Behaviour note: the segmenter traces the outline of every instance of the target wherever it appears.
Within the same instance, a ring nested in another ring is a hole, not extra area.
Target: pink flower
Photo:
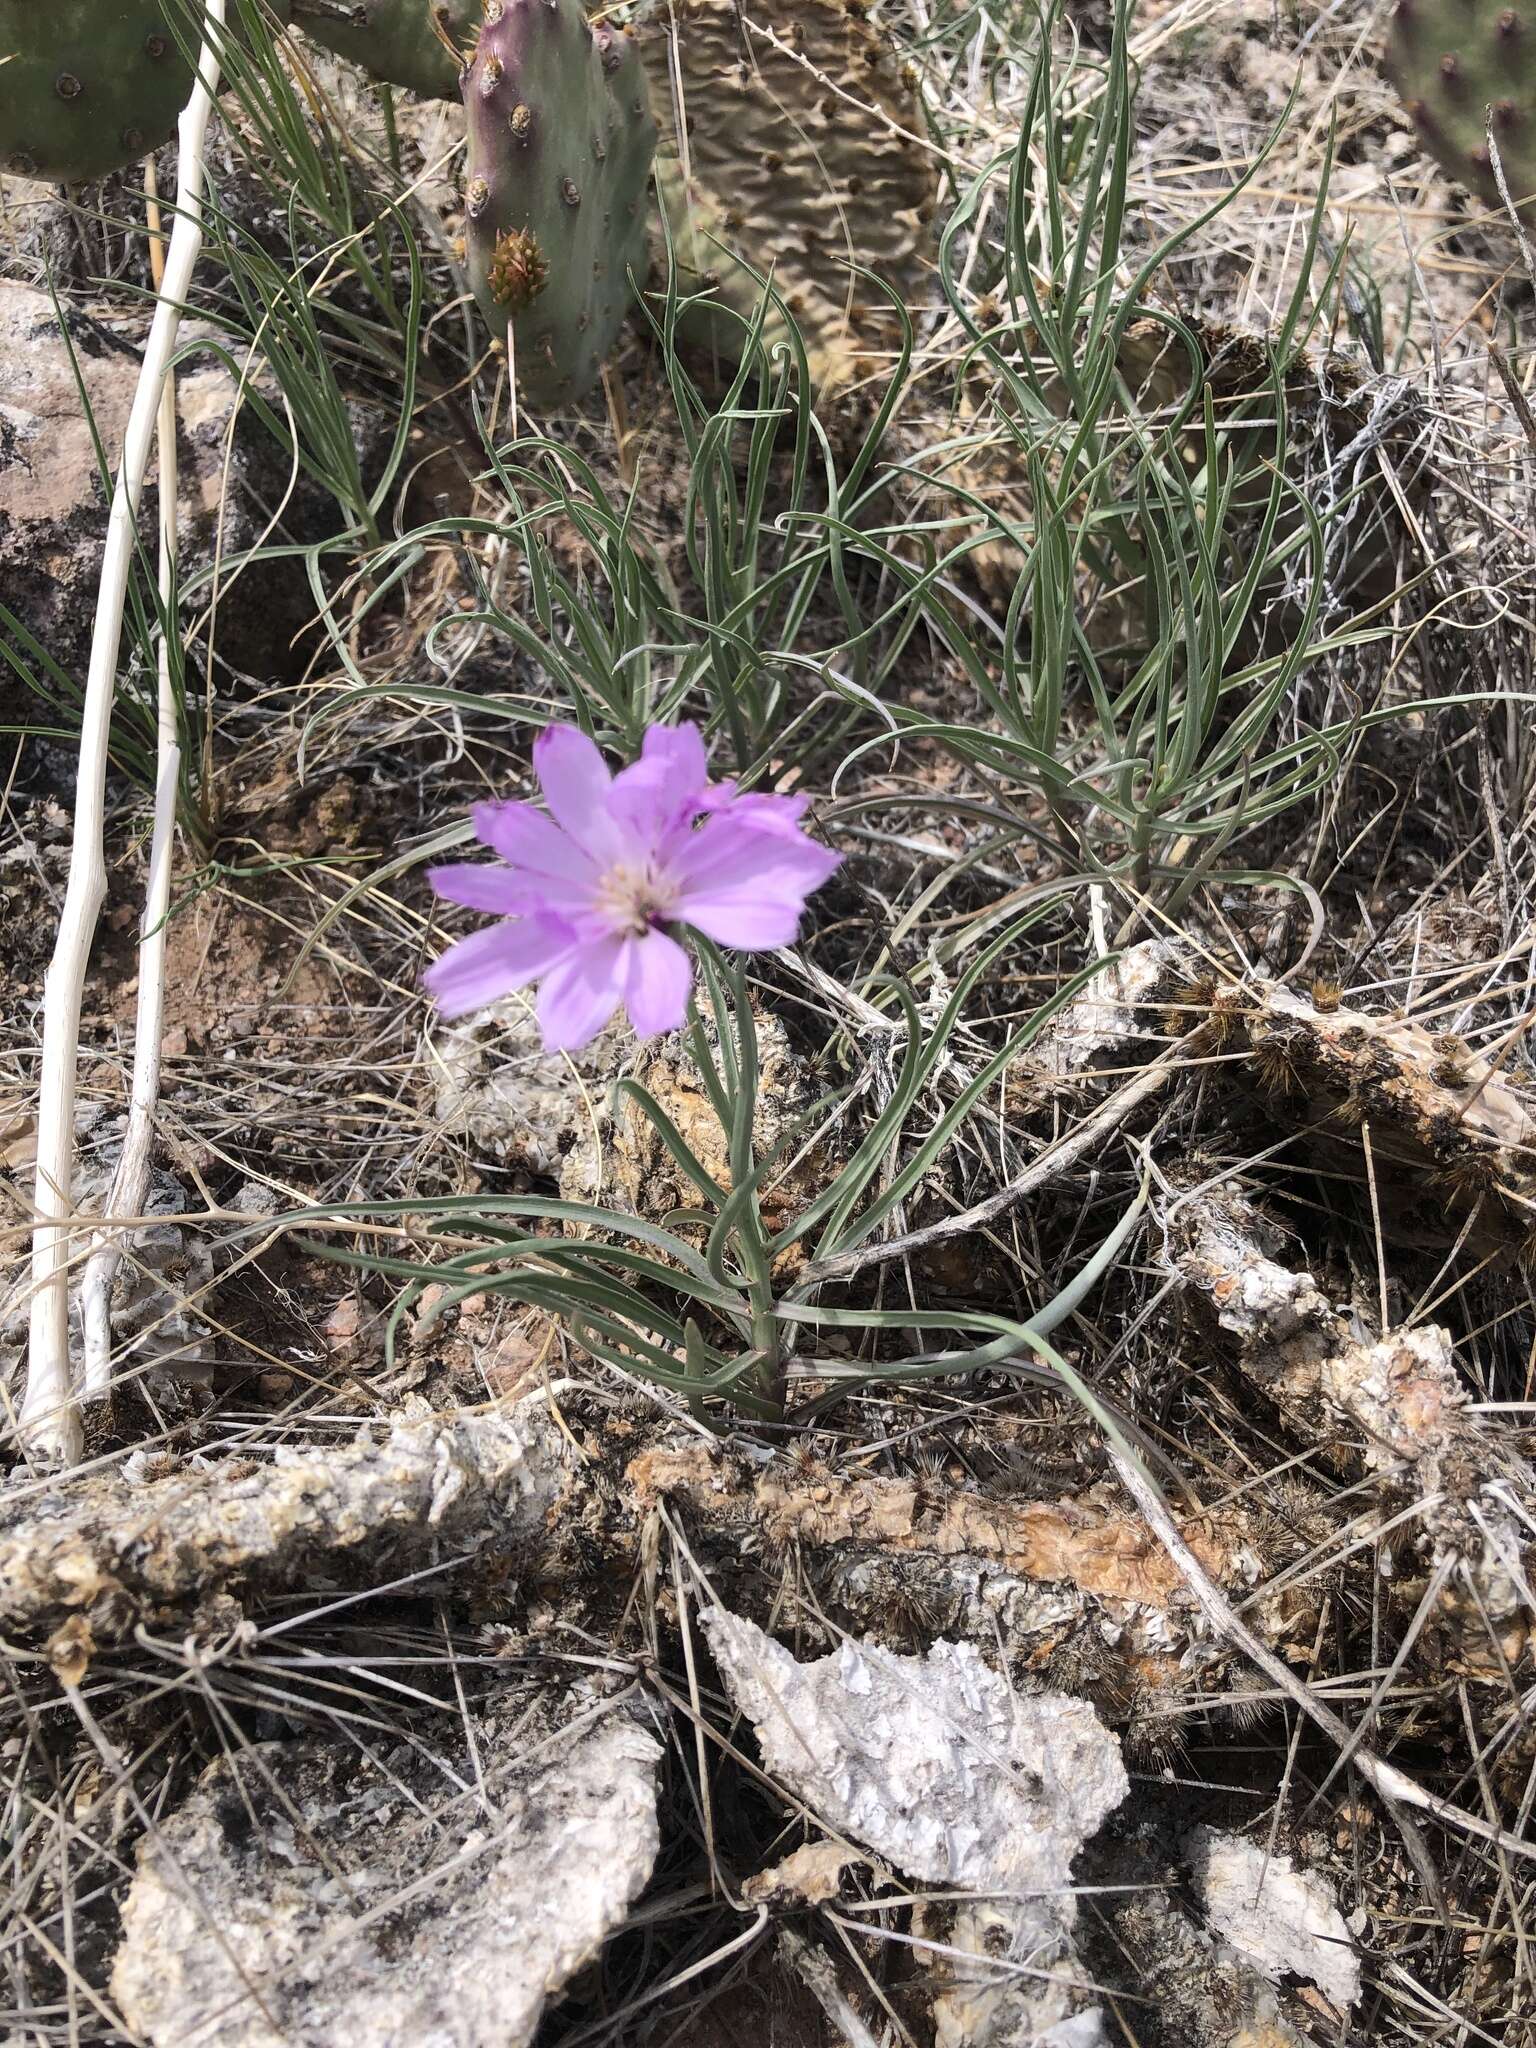
[[[709,783],[702,735],[688,725],[648,728],[640,760],[612,777],[593,741],[571,726],[551,726],[540,734],[532,753],[549,814],[526,802],[483,803],[473,809],[475,834],[501,861],[438,867],[428,877],[438,895],[501,920],[453,945],[425,974],[428,988],[447,1015],[462,1015],[538,980],[537,1017],[543,1041],[552,1050],[579,1048],[595,1037],[622,1003],[641,1036],[668,1032],[685,1021],[693,963],[667,927],[687,924],[721,945],[752,952],[793,943],[807,896],[833,873],[840,860],[799,829],[807,798],[738,793],[733,782]]]

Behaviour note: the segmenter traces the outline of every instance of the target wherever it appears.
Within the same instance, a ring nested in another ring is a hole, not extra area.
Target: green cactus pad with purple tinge
[[[1414,123],[1422,146],[1447,172],[1496,209],[1504,205],[1493,166],[1492,134],[1511,199],[1529,216],[1536,201],[1536,0],[1512,7],[1501,0],[1399,0],[1391,16],[1384,66]]]
[[[619,331],[629,297],[629,273],[644,274],[648,180],[656,139],[643,72],[627,36],[608,27],[590,28],[578,0],[486,0],[478,40],[461,80],[468,139],[465,194],[465,249],[474,295],[495,335],[508,339],[520,396],[536,407],[555,407],[593,386]]]

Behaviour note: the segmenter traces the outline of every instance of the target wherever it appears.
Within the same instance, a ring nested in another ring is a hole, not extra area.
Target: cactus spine
[[[1398,0],[1391,19],[1384,64],[1413,121],[1423,148],[1449,173],[1494,208],[1503,207],[1488,142],[1491,129],[1511,198],[1529,215],[1536,209],[1536,0],[1512,7],[1501,0]]]
[[[494,333],[510,340],[520,394],[534,406],[551,407],[578,396],[593,384],[619,330],[628,298],[628,270],[644,271],[647,181],[656,139],[643,72],[628,37],[607,27],[589,28],[578,0],[487,0],[474,53],[460,80],[467,121],[466,248],[475,297]]]

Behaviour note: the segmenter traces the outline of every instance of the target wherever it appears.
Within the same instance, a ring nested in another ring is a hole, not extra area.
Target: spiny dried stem
[[[513,1550],[536,1546],[569,1487],[576,1456],[542,1394],[505,1413],[410,1416],[395,1421],[381,1441],[367,1428],[354,1441],[324,1451],[279,1453],[273,1464],[186,1469],[136,1487],[114,1470],[78,1480],[35,1512],[19,1502],[0,1514],[0,1628],[15,1636],[83,1621],[99,1643],[127,1633],[148,1615],[189,1608],[211,1592],[293,1586],[315,1571],[376,1573],[386,1549],[392,1569],[430,1559],[445,1541],[477,1557],[498,1544]]]
[[[1178,1274],[1218,1327],[1229,1355],[1295,1441],[1335,1471],[1369,1476],[1372,1491],[1395,1504],[1405,1497],[1425,1503],[1410,1540],[1427,1579],[1443,1572],[1443,1593],[1420,1618],[1426,1637],[1420,1655],[1469,1676],[1496,1683],[1525,1657],[1536,1617],[1530,1598],[1532,1549],[1523,1516],[1536,1507],[1536,1473],[1472,1412],[1448,1331],[1432,1323],[1362,1333],[1359,1314],[1329,1299],[1310,1272],[1282,1262],[1283,1235],[1264,1212],[1230,1187],[1220,1187],[1174,1200],[1168,1214]]]

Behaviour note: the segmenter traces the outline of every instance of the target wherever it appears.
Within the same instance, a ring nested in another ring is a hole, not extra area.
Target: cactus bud
[[[510,230],[497,237],[487,272],[487,289],[496,306],[510,317],[525,311],[546,288],[548,281],[548,262],[536,238],[529,230]]]

